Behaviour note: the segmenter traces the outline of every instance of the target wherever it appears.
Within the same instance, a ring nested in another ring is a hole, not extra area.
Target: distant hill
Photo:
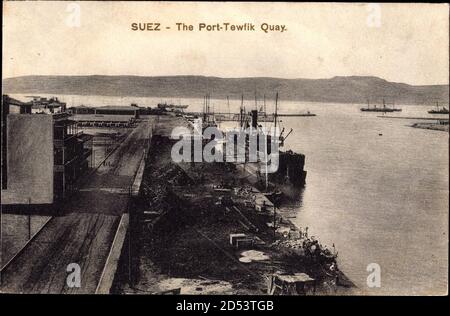
[[[214,98],[240,98],[242,93],[248,99],[253,99],[256,90],[259,100],[265,93],[268,98],[273,98],[276,92],[280,94],[280,99],[296,101],[332,102],[349,103],[366,103],[368,98],[374,103],[379,103],[384,97],[388,103],[393,101],[397,104],[429,104],[437,101],[448,102],[449,96],[449,85],[441,85],[415,86],[402,83],[389,82],[381,78],[362,76],[334,77],[330,79],[284,79],[264,77],[244,78],[227,78],[196,76],[177,76],[155,77],[133,76],[106,76],[95,75],[91,76],[26,76],[3,79],[3,93],[52,94],[94,95],[115,96],[158,97],[185,98],[202,98],[207,92]]]

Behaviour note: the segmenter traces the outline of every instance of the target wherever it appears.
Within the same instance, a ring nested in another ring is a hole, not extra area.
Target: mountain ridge
[[[335,76],[331,78],[317,79],[308,79],[302,78],[290,79],[271,77],[258,77],[224,78],[212,76],[181,75],[175,76],[91,75],[63,76],[33,75],[8,78],[3,79],[3,93],[58,94],[89,95],[143,97],[200,98],[209,93],[213,98],[224,99],[228,96],[239,99],[242,94],[248,99],[254,98],[255,90],[259,99],[264,95],[269,96],[278,92],[281,100],[298,101],[351,103],[366,103],[368,99],[373,103],[379,103],[383,99],[389,102],[412,104],[428,104],[436,102],[448,102],[449,96],[449,85],[411,85],[404,83],[391,82],[375,76]]]

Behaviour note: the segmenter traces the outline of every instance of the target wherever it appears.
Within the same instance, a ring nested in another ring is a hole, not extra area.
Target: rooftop
[[[73,119],[77,121],[99,121],[120,122],[127,122],[131,119],[129,115],[103,115],[85,114],[77,115],[77,114],[72,116]]]
[[[134,110],[132,111],[139,109],[145,109],[145,107],[137,106],[125,106],[115,105],[97,106],[93,106],[79,105],[81,106],[76,106],[71,108],[84,108],[91,109],[110,110],[127,111]]]

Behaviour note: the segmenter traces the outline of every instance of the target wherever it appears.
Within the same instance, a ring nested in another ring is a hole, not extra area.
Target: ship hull
[[[361,108],[360,110],[363,112],[400,112],[403,110],[401,109],[396,109],[380,108],[374,108],[370,109],[366,108]]]
[[[449,111],[436,111],[432,110],[427,112],[430,114],[439,114],[448,115],[449,113]]]
[[[306,183],[306,171],[304,170],[305,158],[304,154],[295,153],[291,151],[285,151],[287,152],[280,151],[279,156],[279,166],[277,171],[273,173],[269,174],[269,181],[274,183],[283,184],[289,184],[297,188],[303,188]]]

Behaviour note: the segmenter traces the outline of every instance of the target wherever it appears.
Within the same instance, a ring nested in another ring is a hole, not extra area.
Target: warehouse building
[[[113,106],[111,105],[99,107],[82,106],[72,107],[67,110],[73,115],[73,119],[79,123],[79,126],[96,127],[134,127],[136,123],[139,119],[151,114],[151,108],[140,107],[135,104],[131,104],[130,106]]]
[[[2,206],[45,205],[56,204],[61,201],[76,189],[76,183],[92,164],[92,137],[78,130],[77,122],[71,119],[69,114],[63,112],[47,114],[43,113],[30,113],[33,104],[20,102],[5,95],[2,98],[2,184]]]

